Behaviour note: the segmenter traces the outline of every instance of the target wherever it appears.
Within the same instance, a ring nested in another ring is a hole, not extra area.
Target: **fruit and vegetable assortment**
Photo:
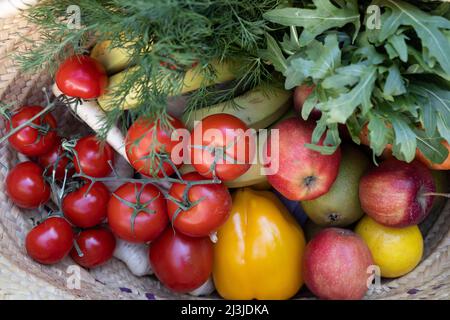
[[[189,46],[190,54],[159,52],[157,37],[144,45],[135,33],[119,32],[113,40],[105,35],[118,29],[112,28],[83,55],[76,50],[82,41],[72,34],[74,51],[59,61],[54,77],[53,96],[42,106],[23,106],[1,110],[7,130],[0,142],[8,141],[23,161],[11,168],[5,182],[8,197],[18,207],[43,213],[26,236],[25,249],[30,258],[44,265],[56,264],[68,257],[84,268],[96,268],[114,257],[123,261],[135,276],[154,276],[172,292],[208,295],[215,291],[224,299],[289,299],[306,288],[319,299],[361,299],[368,293],[372,267],[378,268],[383,279],[401,277],[414,269],[422,259],[424,242],[419,226],[432,212],[438,212],[449,195],[450,61],[450,5],[396,1],[373,1],[381,10],[381,28],[373,30],[361,24],[367,5],[353,1],[242,1],[236,14],[244,14],[247,4],[265,14],[248,17],[250,44],[242,40],[238,51],[226,53],[220,58]],[[60,109],[68,110],[92,129],[92,134],[62,136],[58,127]],[[238,71],[236,57],[258,55],[245,75]],[[308,219],[306,223],[286,207],[286,203],[300,203]],[[188,8],[183,8],[174,19],[190,19],[189,10],[209,16],[194,5]],[[35,21],[44,23],[45,3],[35,13]],[[198,34],[199,39],[226,51],[204,34]],[[148,67],[149,60],[158,67],[160,79]],[[217,34],[218,40],[231,41],[229,32]],[[156,17],[152,31],[164,35]],[[262,156],[253,151],[252,144],[266,151]],[[403,12],[419,16],[423,23],[419,23]],[[187,132],[187,148],[179,147]],[[177,84],[170,77],[176,74],[182,80]],[[25,64],[38,56],[24,56]],[[269,128],[269,137],[257,130]],[[223,12],[222,23],[232,19]],[[89,13],[89,2],[81,3]],[[244,134],[252,128],[256,135]],[[211,99],[216,92],[222,99]],[[213,0],[210,6],[221,6]]]

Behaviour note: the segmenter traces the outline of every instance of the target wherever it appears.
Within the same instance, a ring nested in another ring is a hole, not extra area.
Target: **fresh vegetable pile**
[[[172,292],[208,295],[215,291],[225,299],[290,299],[304,287],[322,299],[362,299],[370,288],[368,277],[399,278],[416,268],[423,255],[423,239],[419,226],[432,212],[439,212],[448,193],[450,106],[450,4],[392,1],[223,1],[78,1],[83,14],[82,25],[74,31],[60,18],[69,2],[46,0],[31,11],[30,16],[44,32],[43,42],[21,57],[24,67],[49,66],[55,82],[43,106],[2,106],[1,111],[7,130],[0,143],[8,141],[22,161],[9,171],[5,184],[10,200],[20,208],[40,211],[42,217],[29,232],[24,245],[30,258],[44,265],[56,264],[69,256],[83,268],[96,268],[114,257],[123,261],[135,276],[154,276]],[[62,137],[57,115],[67,112],[93,130],[88,135],[77,132]]]

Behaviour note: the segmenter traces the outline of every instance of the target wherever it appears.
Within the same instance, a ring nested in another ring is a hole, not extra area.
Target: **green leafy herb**
[[[356,30],[355,34],[357,34],[360,27],[360,15],[358,9],[358,5],[356,0],[342,1],[337,1],[338,6],[329,0],[313,0],[314,9],[289,8],[275,9],[263,15],[268,20],[286,26],[293,26],[302,27],[303,31],[299,40],[300,46],[305,46],[312,42],[317,36],[330,29],[338,27],[342,27],[348,24],[353,24]]]
[[[177,95],[182,84],[184,72],[194,64],[198,64],[205,81],[200,89],[188,95],[187,112],[216,103],[227,101],[243,90],[251,89],[265,81],[272,80],[270,66],[266,65],[259,56],[259,51],[264,48],[267,21],[262,18],[263,13],[278,6],[283,0],[168,0],[83,0],[75,1],[81,12],[81,25],[77,29],[68,23],[67,7],[75,3],[71,0],[43,0],[29,12],[30,20],[37,25],[43,37],[30,50],[20,54],[16,57],[24,69],[31,72],[44,68],[54,71],[62,60],[75,53],[84,53],[96,41],[110,40],[112,48],[125,46],[131,57],[131,64],[138,66],[133,72],[129,72],[124,80],[117,88],[113,105],[119,107],[132,87],[137,88],[138,107],[128,112],[116,108],[107,113],[103,134],[122,117],[125,123],[142,115],[162,120],[163,124],[168,122],[166,107],[170,96]],[[235,70],[236,80],[219,88],[206,86],[216,78],[211,66],[213,60],[223,61],[228,60],[237,61]]]
[[[415,1],[414,4],[398,0],[376,0],[370,2],[342,1],[306,1],[299,1],[304,8],[291,8],[275,9],[264,14],[265,18],[274,24],[289,27],[283,35],[277,28],[277,37],[272,37],[267,59],[271,61],[283,61],[284,67],[274,62],[275,68],[285,75],[285,87],[290,89],[303,84],[315,84],[315,89],[303,106],[302,117],[306,119],[314,107],[322,111],[322,118],[318,121],[309,147],[326,154],[336,149],[340,143],[336,124],[345,124],[353,140],[359,144],[361,131],[367,126],[370,145],[375,155],[381,155],[388,145],[392,146],[393,156],[405,161],[413,161],[417,148],[434,163],[442,163],[448,156],[448,151],[441,141],[450,141],[450,34],[449,5]],[[360,20],[368,21],[368,5],[377,5],[381,10],[381,29],[358,24]],[[324,134],[326,143],[322,146],[317,144]],[[273,43],[277,40],[278,47]]]

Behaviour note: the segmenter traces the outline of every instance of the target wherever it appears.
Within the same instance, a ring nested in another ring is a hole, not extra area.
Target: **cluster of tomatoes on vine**
[[[31,159],[20,163],[10,170],[6,180],[6,189],[11,200],[19,207],[27,209],[41,209],[53,199],[56,205],[49,215],[28,233],[25,244],[27,252],[33,259],[43,264],[55,264],[70,254],[74,261],[86,268],[92,268],[103,264],[112,258],[116,242],[115,237],[134,243],[150,243],[149,259],[157,277],[170,288],[176,291],[185,292],[195,289],[206,281],[211,272],[212,264],[212,244],[209,238],[227,219],[231,208],[231,195],[222,181],[235,179],[249,169],[249,164],[215,164],[213,173],[214,158],[205,147],[192,149],[191,158],[204,160],[194,162],[195,172],[181,175],[169,157],[177,142],[170,139],[171,131],[184,127],[182,122],[174,118],[170,120],[171,130],[162,127],[159,122],[143,117],[134,122],[128,130],[125,142],[128,160],[137,172],[134,177],[120,177],[115,174],[113,149],[94,135],[90,135],[71,140],[59,136],[57,122],[51,111],[53,103],[46,106],[24,106],[6,116],[7,133],[1,142],[7,139],[13,149]],[[94,99],[103,93],[106,85],[104,69],[95,61],[86,56],[69,59],[62,64],[56,75],[56,82],[60,90],[70,98]],[[221,114],[208,117],[203,122],[203,129],[214,128],[228,133],[227,129],[248,129],[242,121],[230,115]],[[115,180],[123,182],[112,194],[104,183]],[[158,180],[170,181],[169,191],[158,187]],[[225,150],[228,156],[235,156],[233,150]],[[149,157],[156,152],[160,157]],[[179,265],[180,258],[185,260]],[[211,141],[202,141],[207,145]]]

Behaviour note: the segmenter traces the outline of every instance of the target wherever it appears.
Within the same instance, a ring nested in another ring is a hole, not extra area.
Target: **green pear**
[[[349,145],[342,145],[342,157],[339,169],[339,173],[329,192],[315,199],[300,202],[305,212],[314,223],[320,226],[337,226],[344,227],[349,225],[360,219],[364,213],[361,208],[359,197],[359,183],[360,179],[369,167],[371,163],[366,154],[355,146]]]

